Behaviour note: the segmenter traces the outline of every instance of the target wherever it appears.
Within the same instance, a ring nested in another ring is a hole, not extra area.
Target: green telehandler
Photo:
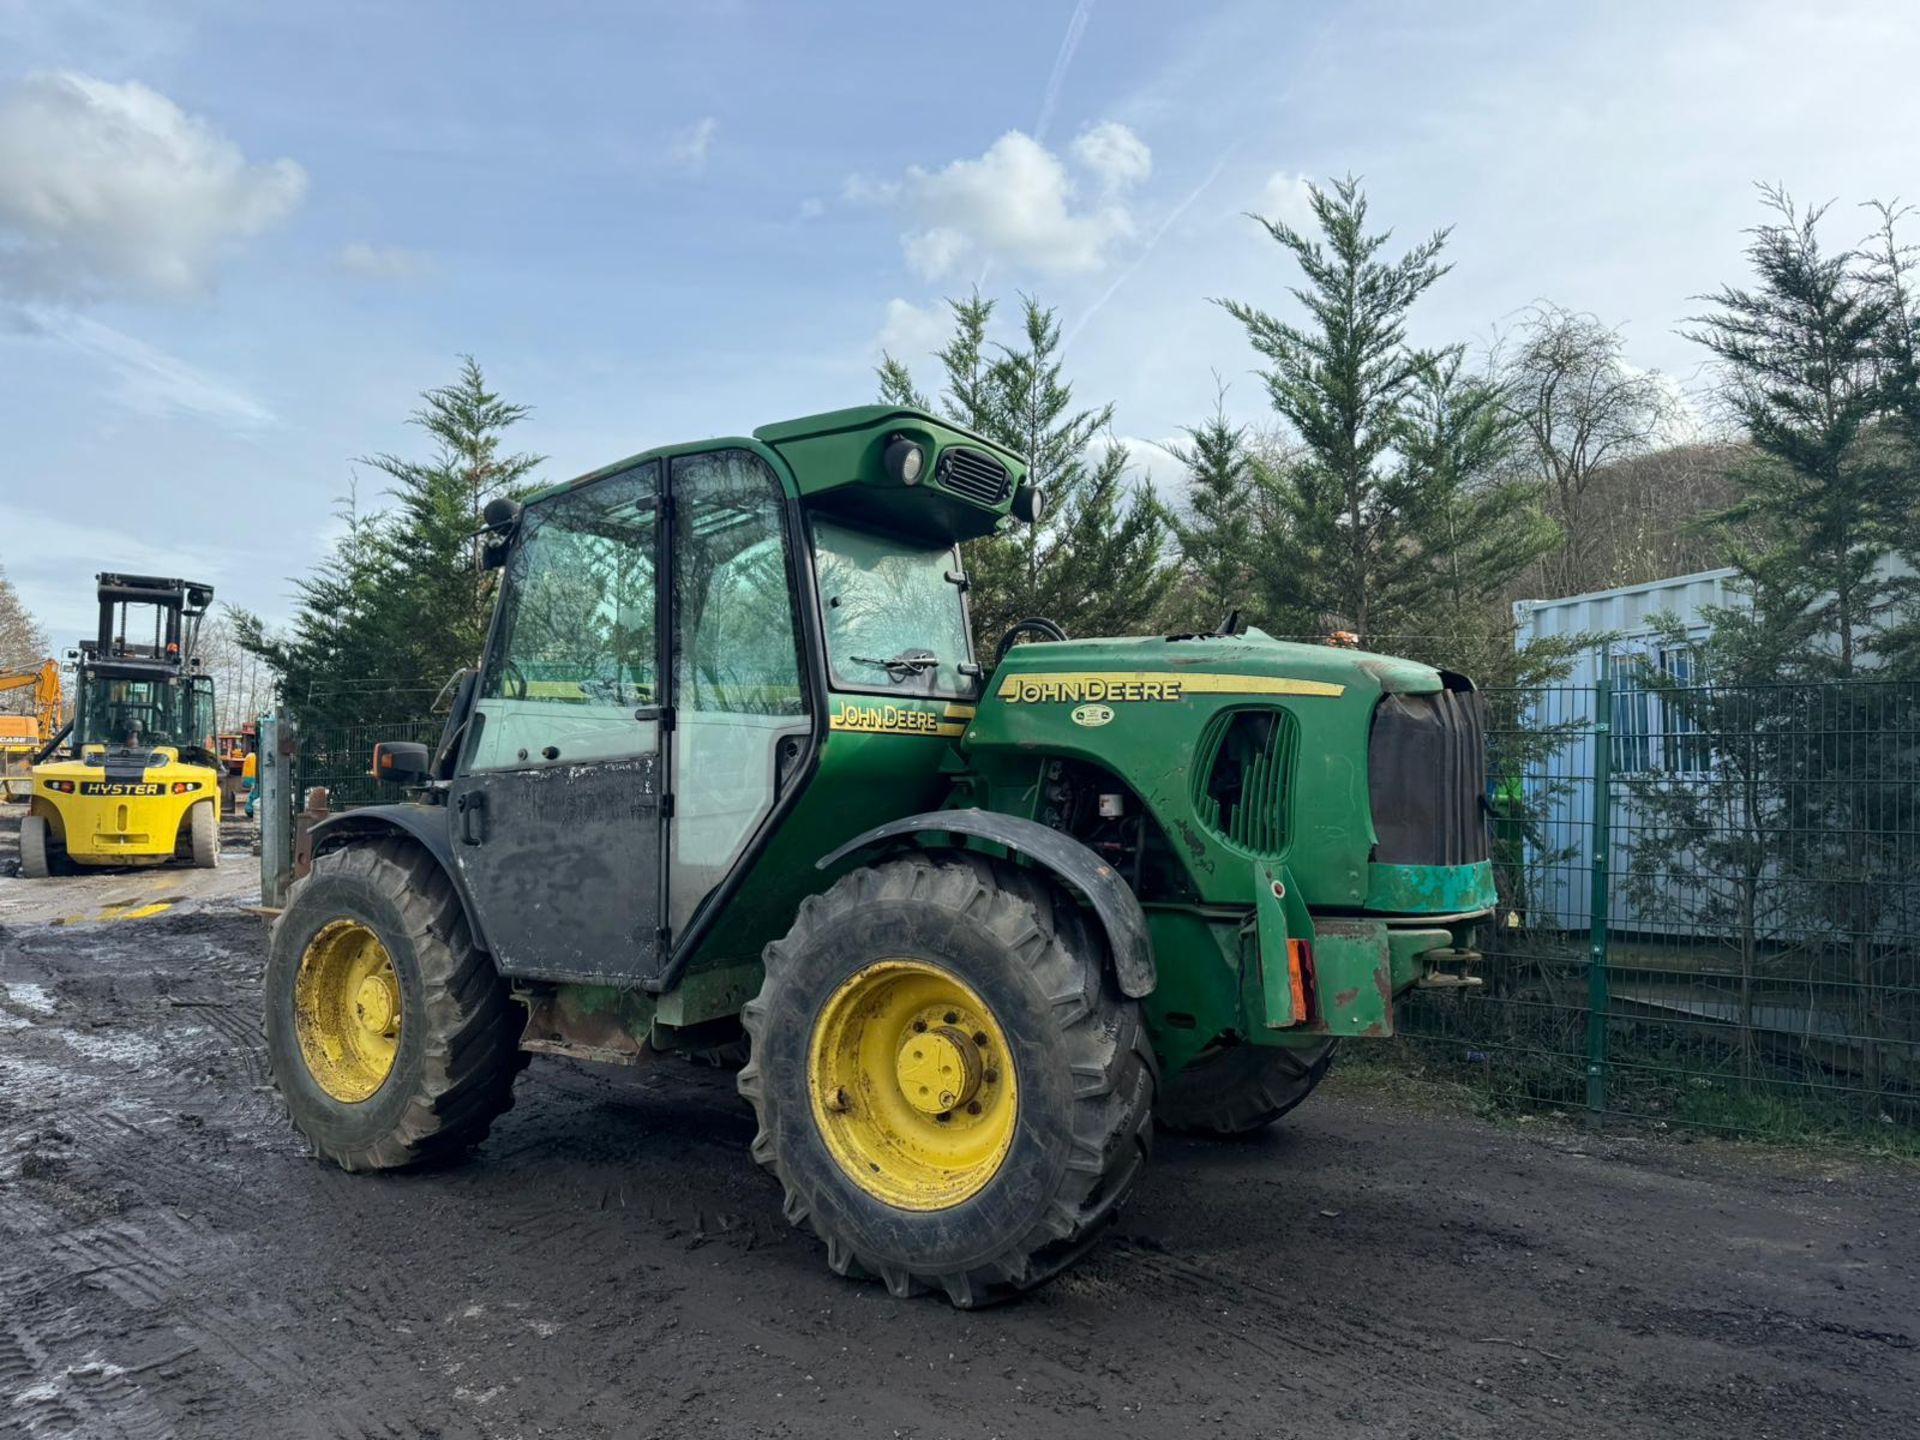
[[[529,1052],[633,1064],[661,1054],[744,1059],[737,1085],[759,1121],[751,1153],[784,1187],[786,1217],[818,1234],[832,1269],[975,1307],[1018,1293],[1061,1271],[1092,1244],[1141,1176],[1155,1125],[1227,1135],[1269,1124],[1314,1090],[1338,1041],[1392,1035],[1396,999],[1418,983],[1461,983],[1476,926],[1493,906],[1479,696],[1463,677],[1387,656],[1230,633],[1082,639],[1039,617],[1020,621],[984,661],[973,654],[959,543],[1040,519],[1041,500],[1017,454],[915,410],[869,406],[772,425],[740,437],[653,450],[488,512],[480,563],[501,576],[485,656],[461,677],[438,745],[379,744],[373,770],[413,798],[339,813],[313,827],[311,861],[274,925],[264,999],[272,1069],[296,1126],[320,1156],[351,1170],[396,1170],[468,1150],[504,1110]]]

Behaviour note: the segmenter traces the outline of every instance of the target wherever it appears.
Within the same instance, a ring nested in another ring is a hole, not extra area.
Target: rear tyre
[[[190,860],[195,868],[216,868],[219,862],[219,838],[213,803],[209,801],[195,804],[189,812],[190,844]]]
[[[853,872],[802,906],[789,934],[765,949],[765,983],[742,1013],[752,1052],[737,1082],[760,1122],[752,1154],[784,1187],[786,1218],[820,1236],[836,1273],[882,1279],[897,1297],[934,1289],[962,1309],[993,1303],[1039,1284],[1078,1258],[1117,1214],[1148,1158],[1157,1070],[1138,1007],[1114,985],[1103,944],[1070,901],[1031,873],[978,856],[904,858]]]
[[[1305,1100],[1324,1078],[1331,1064],[1335,1041],[1309,1048],[1240,1045],[1206,1054],[1183,1068],[1162,1090],[1157,1117],[1162,1126],[1175,1131],[1220,1136],[1244,1135],[1273,1123]]]
[[[49,827],[44,816],[30,814],[22,818],[18,841],[22,877],[32,879],[47,879],[51,873]]]
[[[493,1120],[510,1108],[524,1016],[486,954],[475,945],[462,907],[447,876],[424,849],[406,840],[358,843],[317,859],[311,874],[297,884],[273,929],[265,980],[265,1027],[271,1070],[295,1126],[318,1155],[352,1171],[408,1168],[455,1157],[481,1142]]]

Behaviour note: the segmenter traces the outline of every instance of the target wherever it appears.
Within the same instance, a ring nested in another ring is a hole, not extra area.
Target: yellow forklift
[[[76,675],[74,718],[35,761],[28,812],[20,831],[21,872],[28,878],[42,878],[71,866],[153,866],[177,859],[205,869],[219,863],[220,772],[216,751],[213,680],[201,670],[197,639],[214,591],[209,584],[158,577],[105,573],[98,576],[99,625],[96,637],[81,644]],[[53,759],[53,749],[65,738],[66,754]]]

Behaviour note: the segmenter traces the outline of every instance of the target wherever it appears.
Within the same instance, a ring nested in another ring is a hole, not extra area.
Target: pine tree
[[[401,672],[389,648],[392,607],[386,591],[392,572],[381,562],[381,516],[361,510],[356,485],[338,503],[335,514],[344,529],[325,559],[311,574],[294,582],[298,606],[286,632],[271,633],[256,613],[236,607],[230,611],[235,640],[243,650],[260,658],[278,677],[280,694],[303,725],[312,728],[409,717],[421,709],[420,678]]]
[[[1398,443],[1404,466],[1403,521],[1418,550],[1410,563],[1381,578],[1381,606],[1417,622],[1418,641],[1397,647],[1436,664],[1469,671],[1485,683],[1496,683],[1513,673],[1511,622],[1499,603],[1513,581],[1561,542],[1561,530],[1542,510],[1543,484],[1515,466],[1523,435],[1503,384],[1463,373],[1464,355],[1457,347],[1432,358],[1409,397]]]
[[[1254,217],[1300,268],[1305,280],[1290,292],[1308,314],[1305,324],[1293,324],[1240,301],[1217,301],[1244,326],[1253,347],[1271,363],[1263,375],[1273,407],[1303,443],[1303,453],[1285,475],[1272,477],[1284,549],[1265,558],[1268,617],[1288,628],[1314,629],[1334,622],[1360,633],[1390,633],[1405,617],[1395,614],[1383,593],[1397,569],[1408,563],[1414,543],[1404,519],[1407,478],[1395,452],[1408,400],[1432,358],[1407,345],[1406,318],[1415,301],[1448,270],[1439,260],[1449,232],[1440,230],[1391,263],[1379,258],[1391,233],[1367,233],[1367,201],[1352,176],[1309,191],[1321,239],[1312,239],[1282,221]]]
[[[1910,476],[1920,475],[1920,284],[1914,275],[1920,248],[1904,242],[1899,227],[1913,215],[1913,208],[1875,201],[1872,207],[1879,222],[1869,246],[1862,277],[1884,306],[1885,316],[1880,347],[1882,382],[1887,395],[1887,438],[1894,451],[1893,460]],[[1906,524],[1897,526],[1891,542],[1908,573],[1885,577],[1893,612],[1881,629],[1876,647],[1892,671],[1908,679],[1920,678],[1920,578],[1920,520],[1909,513]]]
[[[993,423],[995,401],[986,334],[996,303],[975,293],[963,300],[950,298],[947,302],[955,327],[947,344],[936,354],[945,383],[937,405],[915,386],[909,367],[892,355],[885,354],[877,370],[881,401],[940,415],[967,429],[986,434]]]
[[[1773,607],[1763,622],[1798,657],[1797,668],[1807,679],[1850,678],[1869,663],[1882,627],[1893,620],[1901,585],[1889,576],[1886,563],[1908,534],[1920,502],[1920,481],[1890,423],[1900,395],[1885,356],[1895,310],[1885,286],[1872,283],[1855,251],[1827,251],[1817,234],[1824,207],[1800,210],[1784,191],[1769,187],[1762,192],[1775,218],[1755,229],[1747,253],[1759,281],[1753,290],[1726,286],[1710,298],[1716,308],[1696,320],[1692,335],[1722,363],[1725,400],[1746,429],[1752,456],[1735,471],[1742,497],[1718,519],[1737,535],[1735,561],[1749,585]]]
[[[434,457],[422,463],[382,452],[362,462],[391,478],[397,507],[380,530],[380,557],[395,572],[380,593],[397,606],[390,629],[403,672],[435,685],[458,668],[478,663],[492,602],[494,576],[475,573],[476,538],[485,504],[498,496],[517,496],[527,488],[522,483],[545,457],[525,453],[501,454],[502,437],[529,412],[488,390],[479,365],[467,355],[456,383],[428,391],[410,420],[436,441]]]
[[[1709,686],[1671,692],[1666,702],[1706,735],[1715,792],[1731,787],[1740,801],[1733,819],[1706,830],[1687,783],[1654,788],[1642,798],[1650,837],[1721,861],[1742,914],[1743,939],[1763,940],[1754,896],[1794,895],[1799,928],[1817,914],[1827,937],[1847,950],[1866,1090],[1878,1087],[1888,955],[1877,934],[1910,866],[1909,838],[1920,819],[1920,791],[1905,779],[1903,739],[1915,725],[1910,687],[1866,683],[1912,616],[1910,583],[1888,562],[1910,545],[1920,485],[1902,414],[1909,326],[1899,253],[1888,224],[1891,267],[1852,250],[1830,251],[1820,242],[1821,207],[1803,210],[1778,188],[1764,188],[1770,219],[1750,233],[1754,287],[1723,286],[1692,334],[1720,361],[1725,402],[1745,427],[1751,456],[1734,471],[1740,498],[1717,518],[1730,535],[1748,605],[1711,614],[1713,633],[1700,658]]]
[[[995,303],[977,295],[948,302],[955,321],[954,334],[938,356],[945,380],[937,413],[1028,458],[1029,478],[1040,490],[1048,513],[1038,525],[1014,528],[964,546],[976,640],[984,650],[1018,618],[1045,615],[1075,634],[1136,632],[1151,623],[1171,587],[1173,571],[1163,558],[1168,522],[1149,485],[1130,491],[1126,481],[1127,451],[1108,437],[1113,408],[1076,409],[1060,355],[1060,332],[1055,312],[1023,296],[1021,344],[991,353],[986,336]],[[923,400],[906,368],[889,356],[879,368],[882,400],[915,405]]]
[[[1184,561],[1187,584],[1181,607],[1184,623],[1196,629],[1218,627],[1234,609],[1251,609],[1253,553],[1260,513],[1254,462],[1245,426],[1235,426],[1226,416],[1224,386],[1218,386],[1214,416],[1200,426],[1186,428],[1187,443],[1171,450],[1188,472],[1187,515],[1169,517]]]
[[[393,480],[391,508],[368,515],[350,495],[340,515],[347,530],[317,572],[297,583],[298,607],[288,634],[271,636],[256,616],[235,611],[236,639],[280,674],[284,698],[309,727],[417,718],[453,670],[479,661],[496,578],[475,571],[475,538],[486,503],[497,496],[524,494],[527,478],[544,457],[502,451],[503,435],[526,415],[527,407],[506,402],[487,388],[481,368],[467,356],[454,384],[427,391],[410,419],[436,441],[431,459],[419,462],[383,452],[362,462]]]

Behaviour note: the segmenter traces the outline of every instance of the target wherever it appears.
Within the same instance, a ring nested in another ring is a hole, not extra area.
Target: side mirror
[[[523,508],[520,502],[507,497],[497,497],[487,503],[482,512],[484,529],[476,557],[476,568],[481,571],[497,569],[505,564],[512,536],[519,522]]]
[[[431,779],[429,750],[425,744],[414,742],[378,742],[373,746],[372,773],[377,779],[407,786],[425,786]]]
[[[1029,525],[1037,524],[1044,514],[1044,500],[1039,488],[1029,483],[1023,483],[1015,491],[1010,508],[1012,515],[1017,519]]]

